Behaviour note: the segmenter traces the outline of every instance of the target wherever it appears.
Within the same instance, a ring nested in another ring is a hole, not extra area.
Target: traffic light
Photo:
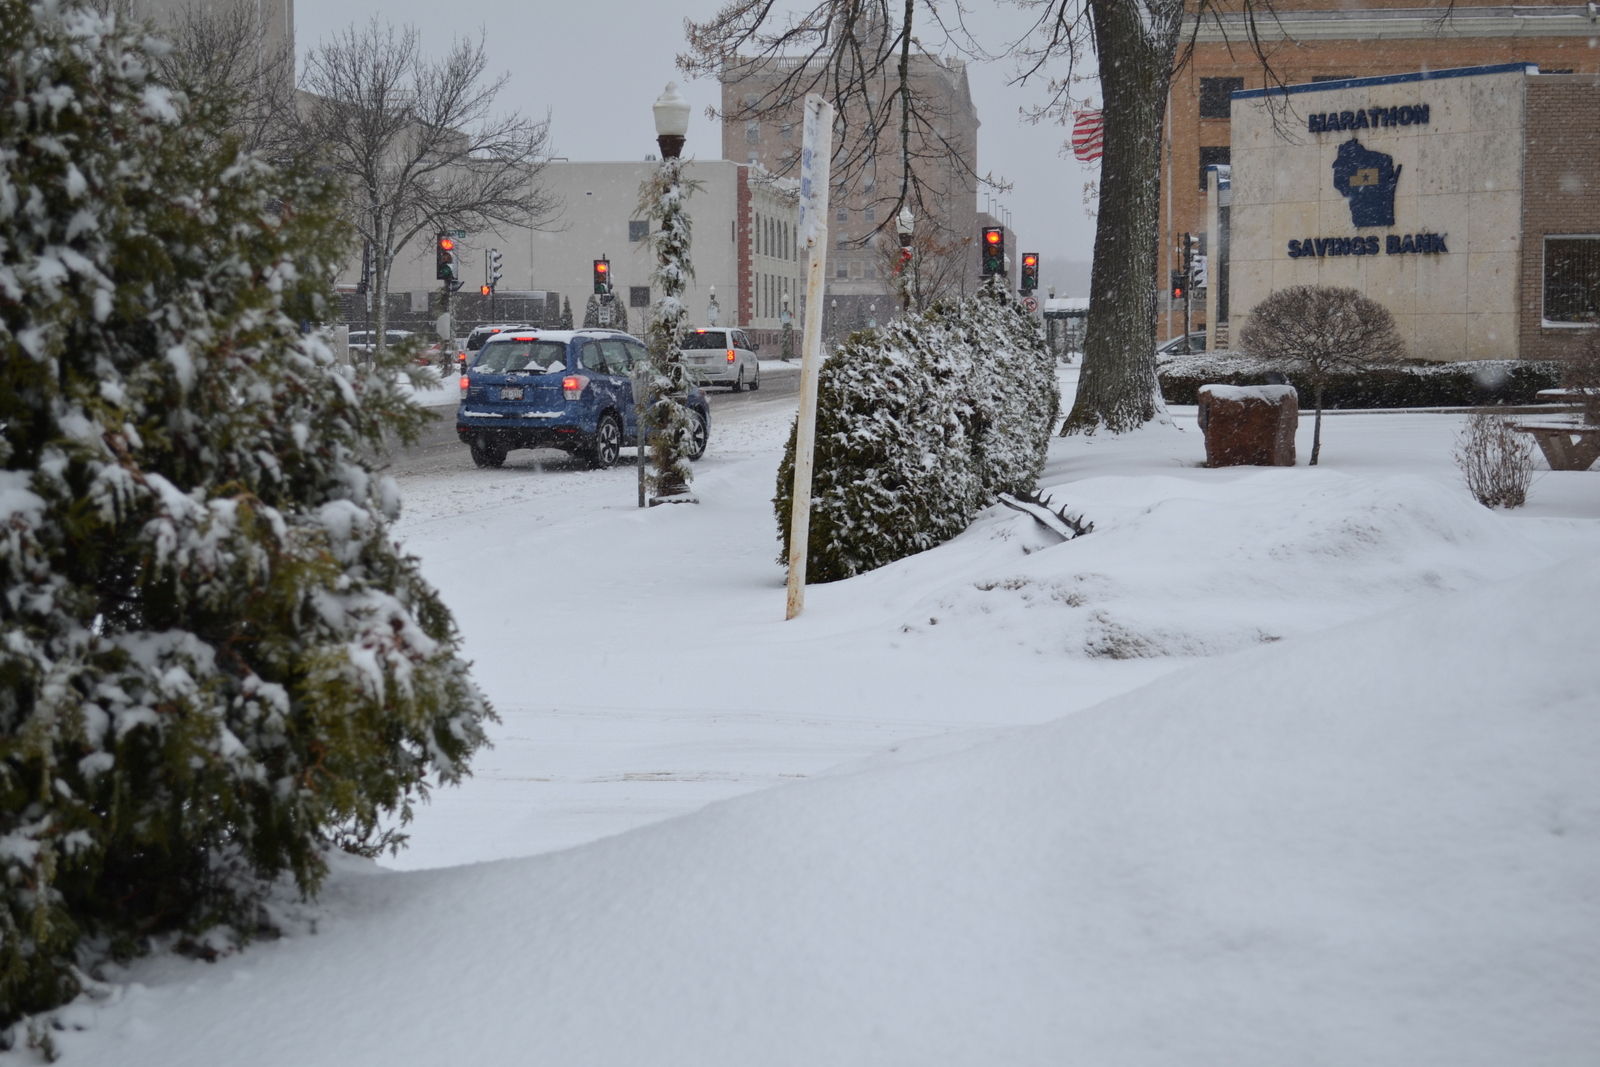
[[[448,234],[440,233],[436,241],[436,279],[453,282],[459,280],[457,249],[455,239]]]
[[[489,249],[488,254],[488,289],[492,291],[497,288],[499,282],[503,276],[501,267],[502,263],[502,256],[498,249]]]
[[[987,227],[983,229],[982,277],[1005,274],[1005,262],[1004,229],[999,227]]]
[[[1182,301],[1187,294],[1189,285],[1187,271],[1173,270],[1170,274],[1171,296],[1174,301]]]
[[[1026,293],[1032,292],[1038,288],[1039,263],[1039,254],[1023,254],[1021,268],[1020,289]]]
[[[609,260],[602,258],[593,261],[593,290],[596,295],[604,295],[610,292],[609,267]]]
[[[480,294],[483,296],[489,296],[493,291],[493,285],[485,284],[480,287]]]

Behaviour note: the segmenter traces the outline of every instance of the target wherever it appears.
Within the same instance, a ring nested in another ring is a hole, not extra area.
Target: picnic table
[[[1513,427],[1517,432],[1529,434],[1534,437],[1552,470],[1586,471],[1600,456],[1600,426],[1567,424],[1542,426],[1526,425]]]

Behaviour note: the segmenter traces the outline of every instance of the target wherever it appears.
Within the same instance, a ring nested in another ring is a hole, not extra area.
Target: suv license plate
[[[692,357],[692,361],[694,364],[701,365],[706,364],[710,361],[710,357]]]
[[[523,387],[502,387],[500,390],[500,399],[504,401],[515,400],[522,400],[524,393]]]

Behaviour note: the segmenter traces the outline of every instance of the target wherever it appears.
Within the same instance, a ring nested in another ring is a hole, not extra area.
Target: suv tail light
[[[730,348],[726,353],[726,362],[730,364],[734,363],[736,360],[736,351]]]
[[[582,375],[568,375],[562,381],[562,388],[565,399],[570,401],[579,399],[583,391],[589,383],[590,379]]]
[[[463,395],[466,394],[469,388],[469,379],[467,375],[462,375],[459,381],[459,386]]]

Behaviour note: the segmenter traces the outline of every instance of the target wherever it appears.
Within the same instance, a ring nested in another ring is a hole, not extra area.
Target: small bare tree
[[[204,5],[195,2],[174,12],[156,31],[171,47],[152,53],[157,81],[184,92],[195,110],[226,115],[225,133],[238,137],[242,150],[279,159],[305,150],[293,138],[294,60],[291,42],[272,43],[261,10],[255,5]],[[198,123],[201,128],[214,128],[210,124]]]
[[[548,120],[534,121],[517,113],[495,114],[494,102],[507,77],[486,81],[484,41],[459,40],[441,60],[431,60],[422,55],[418,30],[381,25],[376,18],[364,29],[351,27],[311,51],[307,58],[297,132],[303,142],[319,147],[347,187],[347,221],[372,250],[372,292],[376,306],[376,343],[381,353],[387,334],[386,299],[394,258],[421,235],[454,229],[483,232],[503,224],[538,226],[552,218],[557,206],[540,184],[547,156]]]
[[[1353,288],[1321,286],[1295,286],[1275,291],[1250,311],[1239,338],[1243,351],[1279,366],[1284,372],[1299,377],[1312,387],[1316,415],[1310,465],[1318,465],[1323,396],[1329,377],[1337,372],[1362,372],[1380,364],[1397,362],[1405,357],[1405,347],[1388,309]]]
[[[897,280],[897,289],[907,300],[912,311],[924,311],[940,300],[957,299],[967,294],[969,264],[977,253],[973,236],[963,237],[937,231],[912,233],[911,261],[902,265],[902,248],[897,242],[879,241],[880,271]]]
[[[1517,433],[1511,421],[1503,415],[1482,408],[1469,416],[1453,453],[1472,495],[1486,507],[1519,507],[1525,503],[1534,468],[1534,446],[1526,435]]]

